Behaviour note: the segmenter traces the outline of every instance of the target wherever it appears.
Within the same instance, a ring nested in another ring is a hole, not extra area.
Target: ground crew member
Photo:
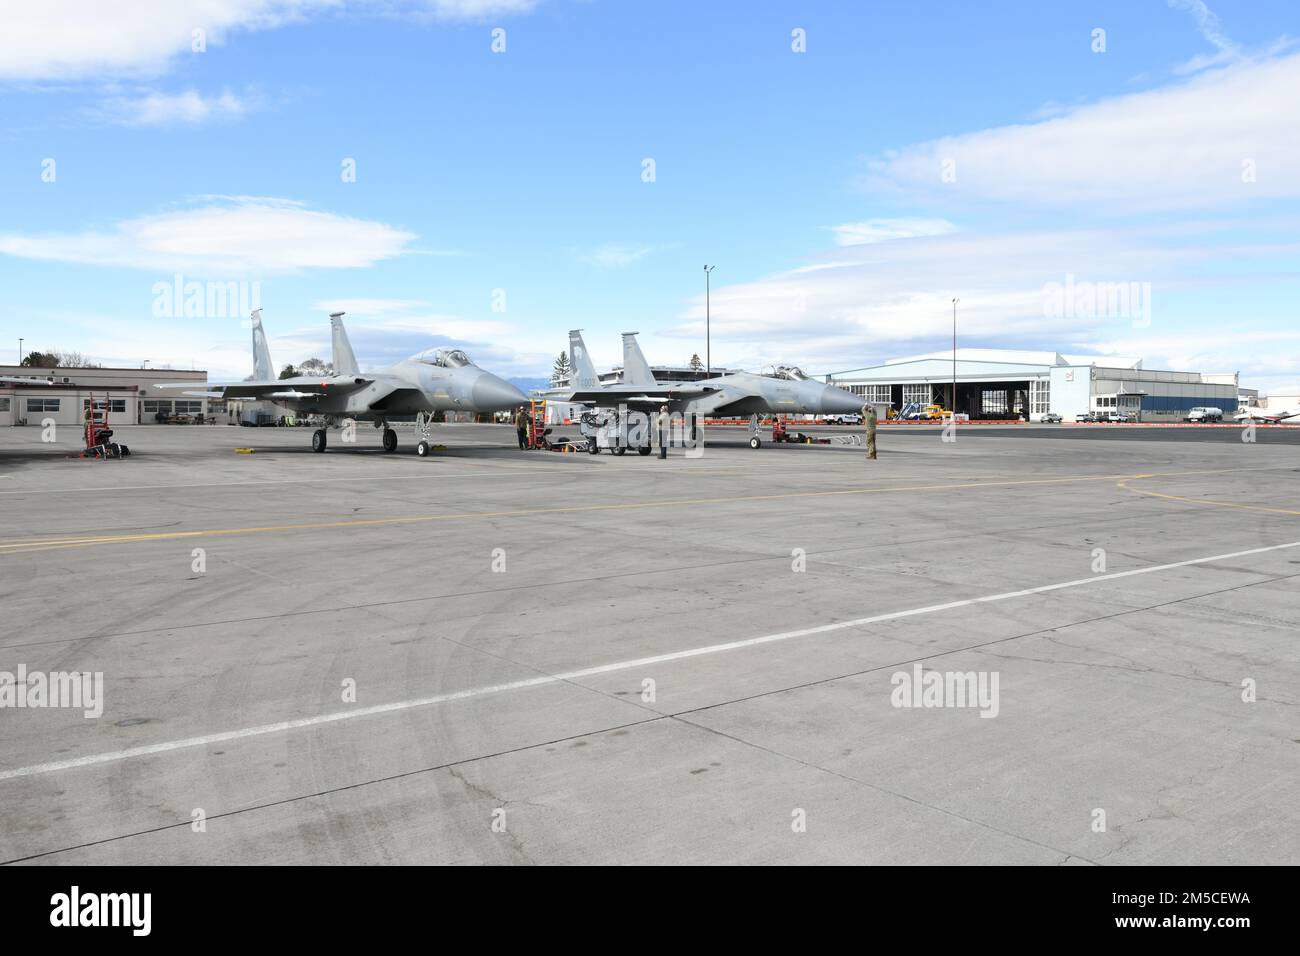
[[[874,404],[868,403],[864,405],[862,414],[866,437],[866,449],[868,459],[873,460],[877,458],[876,436],[877,424],[877,414]]]
[[[667,443],[670,427],[670,418],[667,405],[662,405],[656,421],[658,435],[659,447],[659,459],[666,459],[667,455]]]
[[[519,447],[521,450],[528,448],[528,439],[529,417],[526,413],[524,406],[520,406],[517,411],[514,417],[514,423],[517,433]]]

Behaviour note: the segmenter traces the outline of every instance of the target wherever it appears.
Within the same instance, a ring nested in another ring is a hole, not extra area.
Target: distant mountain
[[[528,393],[532,390],[538,390],[550,388],[549,378],[536,378],[512,377],[507,380],[526,393]]]

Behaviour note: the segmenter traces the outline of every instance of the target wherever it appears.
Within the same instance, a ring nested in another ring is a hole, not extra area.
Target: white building
[[[1180,421],[1195,406],[1217,406],[1229,414],[1238,408],[1239,383],[1237,373],[1219,374],[1144,369],[1140,359],[1030,351],[974,348],[956,350],[956,412],[977,419],[1028,418],[1035,421],[1051,411],[1072,422],[1077,415],[1111,410],[1127,413],[1142,421]],[[898,410],[909,404],[938,403],[953,409],[954,363],[952,350],[886,361],[884,365],[836,372],[826,376],[826,381]]]
[[[200,415],[207,418],[225,411],[219,400],[183,395],[174,390],[161,391],[152,387],[157,381],[194,381],[196,391],[205,390],[207,371],[163,369],[81,368],[38,369],[21,366],[0,366],[0,375],[35,378],[31,384],[0,382],[0,426],[28,425],[39,426],[48,418],[61,425],[79,425],[92,398],[98,404],[107,402],[109,424],[153,424],[159,415],[192,419]],[[44,384],[52,377],[54,385]]]

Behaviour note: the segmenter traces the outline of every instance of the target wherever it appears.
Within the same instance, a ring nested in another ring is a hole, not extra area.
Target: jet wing
[[[197,383],[192,381],[180,383],[158,383],[153,386],[160,389],[193,389],[204,387],[226,398],[247,398],[268,400],[310,398],[331,394],[353,392],[370,384],[375,380],[361,376],[343,376],[317,377],[298,376],[279,380]]]

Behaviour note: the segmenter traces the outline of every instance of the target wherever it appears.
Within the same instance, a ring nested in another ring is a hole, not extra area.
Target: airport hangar
[[[154,424],[157,415],[212,418],[225,413],[225,404],[218,399],[187,396],[153,389],[157,381],[194,381],[196,391],[206,391],[207,371],[165,369],[77,367],[73,368],[35,368],[24,366],[0,366],[0,376],[32,377],[32,384],[0,382],[0,427],[25,423],[36,427],[49,418],[59,425],[80,425],[84,420],[84,412],[92,397],[97,404],[108,402],[110,424]]]
[[[1137,421],[1156,422],[1181,421],[1192,407],[1212,405],[1231,415],[1240,406],[1238,373],[1219,374],[1144,369],[1140,359],[1015,350],[963,348],[956,351],[957,415],[968,414],[972,420],[1024,418],[1038,422],[1050,411],[1071,422],[1079,415],[1107,411],[1127,413]],[[824,380],[860,395],[867,401],[899,411],[907,405],[937,403],[952,410],[954,364],[952,351],[942,351],[888,361],[882,365],[831,373]]]

